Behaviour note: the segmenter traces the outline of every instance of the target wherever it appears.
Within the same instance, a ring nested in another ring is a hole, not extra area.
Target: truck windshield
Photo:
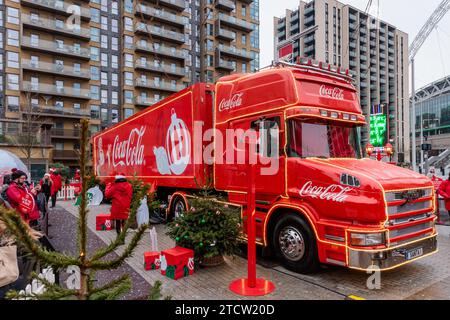
[[[329,123],[317,121],[312,121],[304,119],[294,119],[289,120],[288,143],[287,152],[289,157],[294,157],[305,158],[309,157],[326,158],[361,158],[360,136],[359,127],[353,126],[347,126],[344,124]]]

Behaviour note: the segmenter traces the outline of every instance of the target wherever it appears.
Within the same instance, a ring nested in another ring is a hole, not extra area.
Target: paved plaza
[[[257,266],[257,276],[271,280],[276,286],[275,293],[258,299],[306,299],[310,300],[345,299],[351,295],[369,299],[450,299],[450,227],[438,226],[439,234],[438,240],[439,252],[434,255],[393,270],[381,274],[381,290],[369,290],[366,283],[369,275],[363,272],[350,270],[345,268],[325,266],[317,273],[310,275],[302,275],[291,272],[276,263],[263,263]],[[228,285],[235,279],[246,276],[246,259],[239,257],[226,258],[226,264],[219,267],[200,269],[192,276],[175,281],[163,276],[157,271],[145,271],[143,264],[143,253],[150,249],[150,236],[147,231],[132,258],[128,259],[126,264],[117,270],[99,273],[99,282],[114,278],[124,273],[130,274],[133,282],[133,290],[124,299],[139,299],[145,297],[151,284],[158,280],[163,281],[162,292],[174,299],[246,299],[228,290]],[[59,202],[57,208],[50,213],[51,228],[49,232],[52,237],[52,242],[58,251],[70,252],[74,247],[75,228],[77,209],[72,202]],[[116,231],[95,231],[95,216],[100,213],[109,211],[109,205],[102,205],[98,207],[92,207],[88,218],[89,234],[89,249],[93,250],[108,243],[114,239]],[[174,246],[174,242],[165,234],[165,225],[155,225],[158,235],[159,250],[167,249]],[[132,231],[127,240],[133,235]]]

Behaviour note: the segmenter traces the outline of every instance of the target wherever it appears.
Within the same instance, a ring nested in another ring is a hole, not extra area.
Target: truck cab
[[[214,110],[215,129],[222,133],[219,137],[225,137],[227,130],[256,131],[258,138],[257,152],[260,160],[256,165],[256,242],[272,250],[289,270],[306,273],[313,271],[321,263],[336,265],[362,270],[373,268],[388,270],[437,252],[435,221],[435,196],[433,186],[429,179],[412,171],[389,164],[363,157],[360,139],[361,128],[366,122],[360,106],[356,90],[348,73],[332,69],[328,66],[307,61],[304,65],[283,64],[249,75],[234,75],[223,78],[216,84]],[[229,201],[246,206],[247,164],[226,161],[232,152],[237,159],[240,147],[233,141],[234,148],[223,151],[215,149],[214,174],[215,189],[227,193]],[[263,128],[277,129],[275,139],[263,135]]]

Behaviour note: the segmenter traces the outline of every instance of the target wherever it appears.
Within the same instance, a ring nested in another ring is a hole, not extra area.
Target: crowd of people
[[[42,220],[48,214],[49,208],[49,203],[51,198],[51,207],[54,208],[56,204],[57,194],[62,189],[62,178],[58,171],[52,168],[49,173],[45,174],[38,184],[34,185],[29,182],[27,174],[20,170],[13,168],[11,173],[3,176],[3,184],[0,195],[0,204],[15,210],[22,218],[26,223],[33,227],[38,227],[40,219]]]

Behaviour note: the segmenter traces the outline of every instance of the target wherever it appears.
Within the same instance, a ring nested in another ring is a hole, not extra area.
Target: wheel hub
[[[280,231],[279,238],[279,243],[281,251],[284,256],[290,260],[294,261],[298,261],[304,256],[305,250],[305,245],[303,237],[300,231],[294,227],[289,226]]]

